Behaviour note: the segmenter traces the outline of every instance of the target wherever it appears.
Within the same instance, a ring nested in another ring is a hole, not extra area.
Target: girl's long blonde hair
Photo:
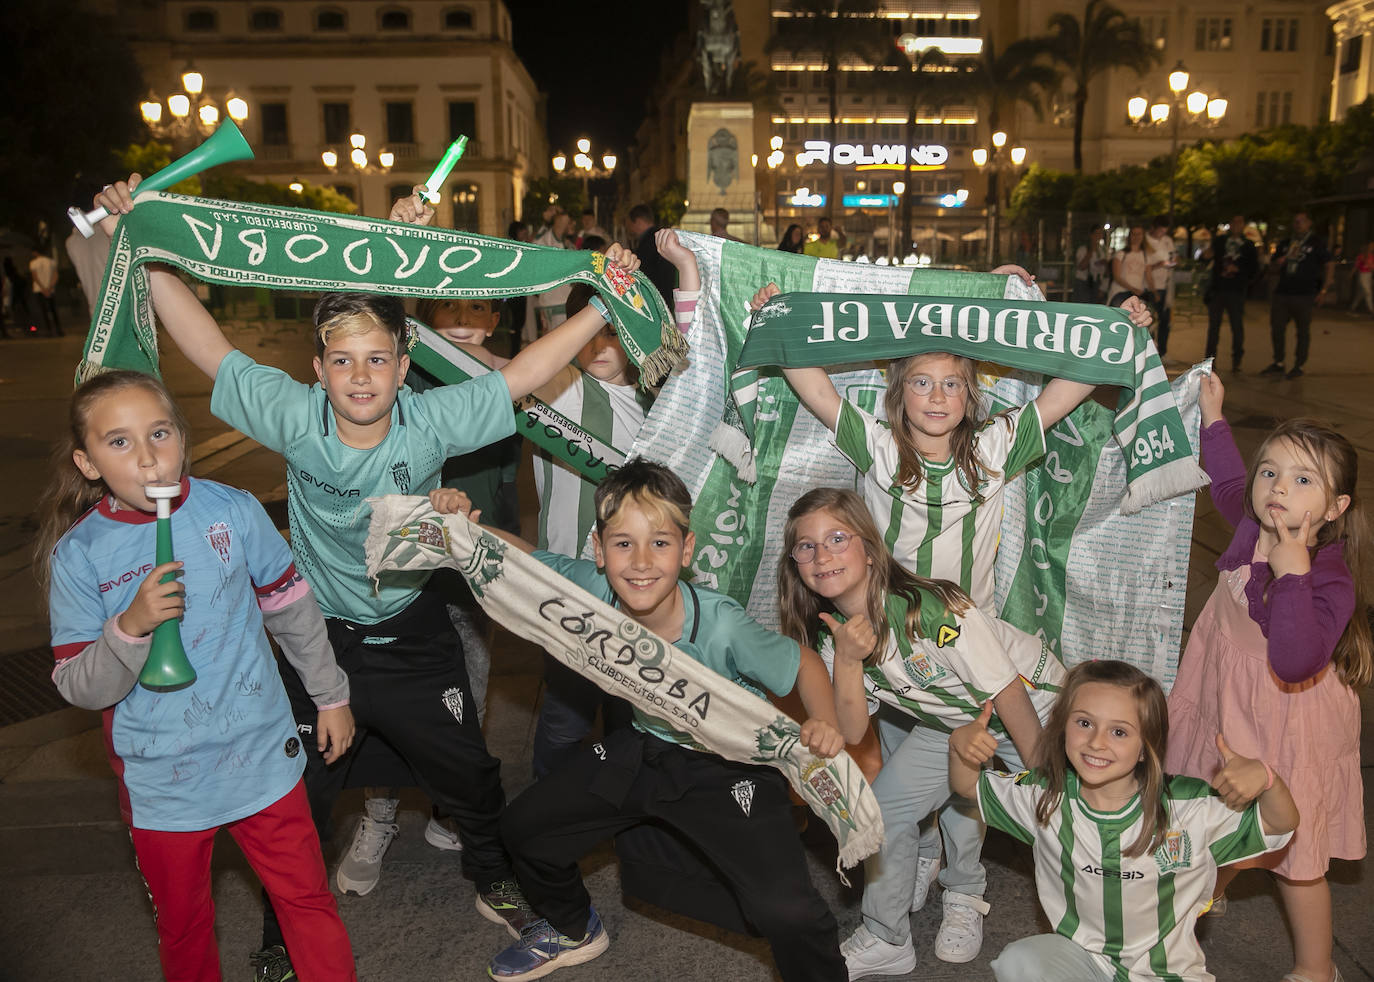
[[[152,393],[165,404],[169,418],[181,436],[183,444],[182,478],[188,473],[190,454],[189,428],[183,415],[163,383],[157,378],[137,371],[116,370],[98,374],[78,386],[71,399],[67,431],[54,449],[51,459],[52,477],[40,507],[40,528],[34,544],[33,567],[45,600],[50,583],[52,555],[58,541],[79,517],[96,504],[108,491],[104,481],[87,479],[76,467],[72,454],[78,449],[85,450],[89,416],[95,403],[106,396],[115,395],[127,389],[141,387]]]
[[[1070,768],[1066,748],[1066,733],[1075,698],[1082,687],[1090,683],[1103,683],[1128,690],[1135,699],[1144,754],[1135,769],[1142,809],[1141,835],[1122,854],[1129,857],[1136,857],[1159,848],[1169,827],[1169,809],[1165,791],[1164,763],[1168,736],[1167,700],[1157,681],[1128,663],[1112,660],[1082,662],[1070,669],[1037,742],[1034,762],[1028,762],[1044,778],[1046,787],[1036,803],[1036,820],[1044,827],[1060,806]]]
[[[1374,676],[1374,643],[1369,620],[1370,590],[1366,566],[1370,553],[1370,525],[1357,494],[1358,455],[1347,438],[1322,421],[1301,417],[1281,422],[1261,444],[1248,469],[1244,504],[1245,514],[1258,521],[1252,502],[1253,485],[1258,466],[1272,443],[1280,439],[1288,439],[1315,463],[1326,484],[1324,489],[1329,507],[1342,495],[1349,495],[1350,502],[1344,513],[1318,529],[1315,550],[1334,543],[1342,544],[1344,558],[1353,578],[1355,594],[1355,610],[1334,650],[1332,663],[1341,680],[1354,689],[1366,687]]]
[[[907,377],[914,373],[916,360],[931,353],[923,353],[890,362],[887,372],[888,383],[884,401],[885,410],[898,451],[899,465],[894,481],[908,493],[915,493],[923,479],[922,456],[909,432],[910,422],[906,413],[904,397]],[[975,438],[985,412],[980,389],[977,383],[977,364],[971,359],[949,354],[957,365],[959,377],[965,382],[967,393],[964,416],[951,435],[951,454],[960,483],[977,500],[980,485],[992,475],[979,460],[975,452]]]
[[[819,613],[836,613],[833,604],[814,593],[802,581],[791,554],[798,538],[797,528],[804,517],[818,510],[825,510],[854,532],[870,564],[866,592],[866,613],[877,638],[877,644],[867,660],[872,664],[885,658],[889,647],[890,630],[885,611],[885,601],[890,594],[900,595],[909,603],[904,626],[909,638],[919,637],[921,590],[930,591],[952,612],[959,616],[972,606],[972,601],[960,587],[950,581],[918,577],[902,567],[882,545],[882,537],[861,498],[853,490],[838,488],[817,488],[806,493],[791,506],[784,528],[783,552],[779,560],[778,593],[782,633],[813,649],[818,646],[821,623]]]

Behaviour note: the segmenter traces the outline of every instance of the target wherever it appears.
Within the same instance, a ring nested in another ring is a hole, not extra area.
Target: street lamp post
[[[249,115],[248,103],[231,90],[224,95],[222,106],[205,94],[205,80],[203,75],[189,62],[180,78],[182,91],[170,95],[164,101],[154,93],[140,103],[140,112],[145,123],[156,136],[165,137],[182,146],[193,138],[204,138],[217,128],[223,115],[242,125]]]
[[[1024,165],[1027,153],[1026,147],[1016,146],[1006,148],[1007,134],[1001,130],[991,134],[991,148],[976,148],[971,151],[972,161],[978,169],[988,168],[987,214],[987,252],[989,268],[996,264],[998,257],[998,241],[1000,234],[1001,186],[1000,177],[1002,170],[1011,171]],[[1004,147],[1008,152],[1003,155]]]
[[[364,133],[356,132],[349,137],[351,149],[347,158],[353,169],[358,175],[358,214],[366,216],[365,201],[364,178],[366,174],[388,172],[394,164],[394,154],[384,149],[378,152],[376,165],[371,164],[366,149],[367,139]],[[340,162],[337,152],[331,149],[321,152],[321,162],[331,173],[336,172]]]
[[[1180,130],[1183,120],[1183,109],[1187,110],[1189,122],[1209,126],[1219,125],[1227,112],[1228,100],[1194,89],[1184,99],[1183,94],[1189,87],[1190,74],[1180,59],[1168,76],[1169,102],[1159,101],[1152,103],[1143,95],[1135,95],[1127,102],[1127,116],[1134,127],[1157,126],[1171,122],[1171,141],[1168,214],[1171,229],[1173,225],[1176,199],[1176,183]]]
[[[608,151],[601,154],[601,167],[597,166],[591,155],[591,140],[581,137],[577,142],[578,153],[573,156],[572,162],[582,179],[584,198],[591,202],[595,223],[600,225],[599,212],[599,199],[590,197],[589,182],[593,179],[604,179],[612,177],[618,161],[617,155]],[[552,157],[551,164],[557,174],[562,175],[568,164],[568,157],[560,151]]]
[[[770,184],[774,207],[774,218],[775,232],[778,236],[781,245],[782,233],[780,226],[780,206],[776,175],[776,169],[785,161],[785,155],[782,149],[783,143],[783,136],[775,135],[770,138],[770,152],[765,161],[770,173]]]

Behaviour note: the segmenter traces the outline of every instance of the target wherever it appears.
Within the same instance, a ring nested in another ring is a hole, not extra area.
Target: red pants
[[[312,821],[302,781],[285,796],[256,814],[225,825],[271,897],[279,918],[294,967],[301,982],[350,982],[356,978],[350,943],[328,883],[319,840]],[[210,868],[215,828],[190,833],[130,829],[139,866],[153,900],[162,969],[167,982],[219,982],[222,974],[214,931],[214,907],[211,893]]]

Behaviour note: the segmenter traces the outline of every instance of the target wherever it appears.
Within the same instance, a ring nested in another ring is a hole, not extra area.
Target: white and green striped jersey
[[[1185,777],[1169,777],[1164,791],[1169,803],[1169,826],[1160,847],[1133,859],[1123,855],[1141,833],[1142,809],[1138,794],[1122,811],[1102,814],[1081,800],[1077,775],[1070,771],[1064,796],[1045,827],[1037,826],[1034,808],[1045,788],[1042,776],[1033,771],[1013,776],[985,771],[979,778],[978,804],[985,822],[1033,846],[1037,892],[1053,930],[1083,947],[1114,982],[1213,982],[1194,932],[1196,919],[1213,894],[1217,868],[1284,847],[1293,834],[1264,835],[1256,802],[1239,812],[1229,809],[1203,780]]]
[[[644,398],[634,385],[612,385],[601,382],[570,365],[539,393],[550,406],[602,441],[628,452],[645,418]],[[567,464],[541,452],[534,457],[534,478],[540,506],[537,540],[538,548],[573,557],[579,557],[595,520],[594,501],[595,486]]]
[[[1042,722],[1046,719],[1066,673],[1063,665],[1041,640],[986,614],[974,606],[961,615],[953,614],[934,593],[920,591],[919,637],[911,638],[905,625],[909,604],[904,596],[889,594],[884,607],[890,631],[886,657],[866,668],[864,681],[871,716],[880,700],[915,718],[921,725],[947,733],[977,718],[983,704],[1020,677]],[[822,632],[819,652],[833,676],[833,637]],[[1000,738],[1007,735],[1001,720],[994,714],[989,728]]]
[[[975,438],[975,451],[989,475],[977,490],[963,487],[953,459],[940,463],[922,461],[923,477],[914,494],[894,482],[899,469],[898,450],[889,425],[847,401],[842,401],[833,443],[863,473],[862,495],[884,538],[886,547],[902,565],[918,575],[952,580],[966,590],[980,608],[995,616],[994,570],[1002,517],[1002,496],[1005,483],[1045,452],[1045,439],[1039,415],[1033,403],[995,415],[983,423]]]

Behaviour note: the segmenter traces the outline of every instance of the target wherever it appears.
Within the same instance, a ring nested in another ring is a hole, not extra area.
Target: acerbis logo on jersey
[[[944,624],[938,629],[936,640],[937,647],[942,648],[949,644],[953,643],[960,636],[961,630],[957,625]]]

